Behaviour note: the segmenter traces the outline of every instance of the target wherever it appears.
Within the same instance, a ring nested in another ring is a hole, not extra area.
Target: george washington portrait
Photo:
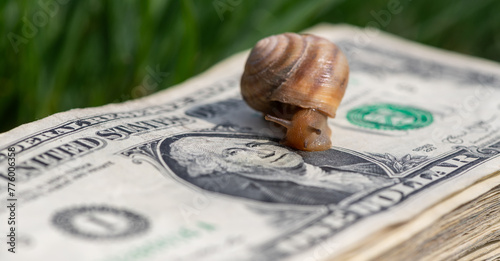
[[[324,205],[337,204],[343,200],[358,193],[365,193],[394,183],[381,165],[360,153],[341,148],[332,148],[328,150],[319,152],[309,152],[299,151],[283,146],[276,139],[248,134],[222,133],[203,133],[199,132],[177,135],[163,140],[159,146],[161,157],[167,167],[180,179],[200,189],[235,197],[270,203],[306,205]]]

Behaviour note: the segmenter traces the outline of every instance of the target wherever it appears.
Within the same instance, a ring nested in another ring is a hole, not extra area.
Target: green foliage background
[[[39,0],[0,0],[0,34],[2,38],[0,48],[5,54],[0,63],[0,133],[16,126],[60,111],[124,101],[172,86],[207,69],[212,65],[236,52],[252,47],[257,40],[266,36],[287,31],[299,31],[320,22],[345,23],[361,26],[376,20],[371,13],[387,10],[388,4],[398,0],[304,1],[275,1],[219,0],[200,1],[180,0],[165,1],[157,0]],[[415,1],[401,0],[402,12],[392,15],[389,24],[381,29],[421,43],[493,60],[500,61],[500,1],[490,0],[465,1],[447,0],[434,1],[430,0]],[[148,69],[167,73],[157,88],[151,88],[140,93],[134,92],[134,87],[139,86],[148,73]],[[30,23],[36,30],[27,30]]]

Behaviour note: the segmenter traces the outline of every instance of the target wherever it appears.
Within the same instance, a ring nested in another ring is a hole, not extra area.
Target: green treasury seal
[[[352,109],[348,112],[346,117],[350,123],[363,127],[384,130],[403,130],[414,129],[424,127],[429,125],[433,122],[433,118],[430,112],[412,107],[389,104],[375,104],[373,105],[365,105]]]

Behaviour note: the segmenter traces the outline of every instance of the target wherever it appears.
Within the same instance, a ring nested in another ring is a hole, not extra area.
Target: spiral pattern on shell
[[[344,94],[348,82],[349,68],[347,58],[336,45],[326,39],[312,35],[304,34],[286,33],[268,37],[259,41],[252,50],[245,65],[245,70],[241,80],[241,92],[244,99],[252,108],[267,114],[275,114],[277,104],[283,104],[318,110],[330,117],[334,117],[337,109]]]

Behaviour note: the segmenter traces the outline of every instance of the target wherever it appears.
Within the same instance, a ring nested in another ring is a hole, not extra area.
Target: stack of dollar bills
[[[339,45],[349,59],[350,75],[347,91],[334,119],[328,120],[333,133],[331,149],[320,152],[297,151],[281,145],[282,130],[264,120],[261,114],[248,107],[240,95],[240,80],[248,52],[235,55],[204,73],[180,85],[141,99],[94,108],[76,109],[20,126],[0,136],[0,230],[3,240],[0,251],[0,260],[93,260],[98,261],[179,260],[498,260],[500,256],[500,66],[495,63],[431,48],[394,37],[375,29],[343,26],[320,25],[307,31],[326,38]]]

